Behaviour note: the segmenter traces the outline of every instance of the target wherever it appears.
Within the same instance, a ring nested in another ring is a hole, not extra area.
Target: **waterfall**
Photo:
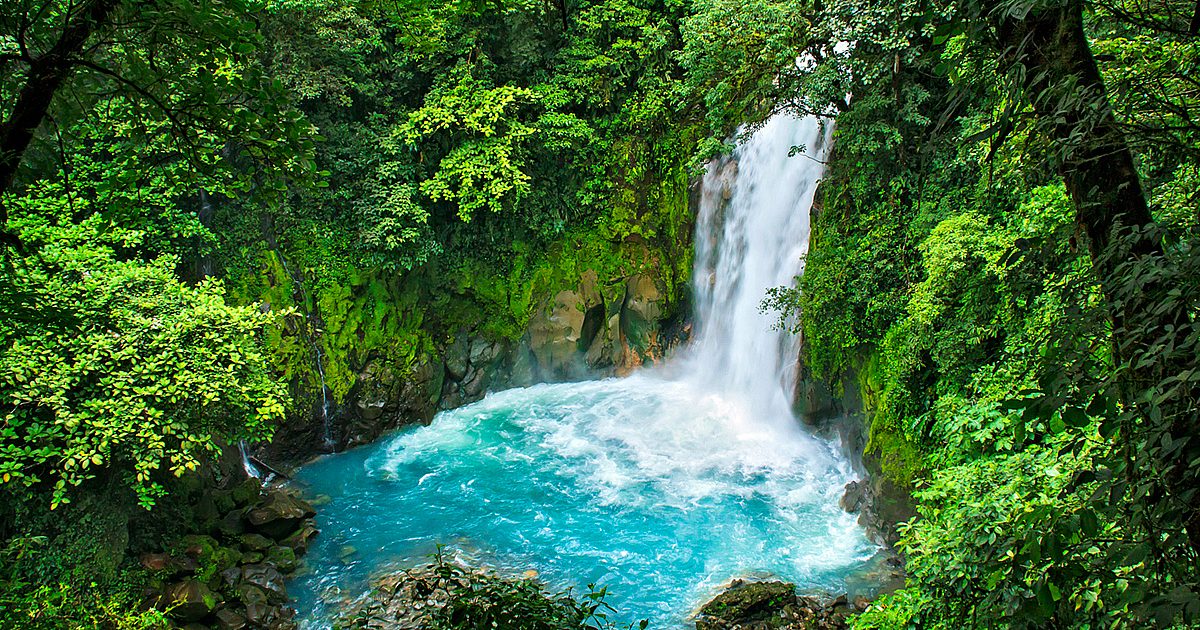
[[[489,394],[484,400],[439,414],[433,424],[305,465],[296,479],[332,500],[321,512],[322,530],[307,558],[313,570],[290,586],[307,627],[320,627],[349,585],[367,583],[381,566],[420,565],[441,546],[473,563],[521,571],[532,570],[555,589],[602,583],[627,622],[645,617],[658,629],[692,628],[687,615],[734,578],[780,577],[810,589],[838,592],[878,549],[838,502],[855,473],[837,445],[809,434],[795,418],[791,406],[798,349],[796,336],[774,329],[777,317],[759,311],[769,288],[792,285],[806,250],[809,213],[829,139],[827,124],[781,116],[770,121],[728,159],[709,166],[697,224],[695,273],[696,341],[673,361],[618,379],[537,385]],[[346,547],[365,551],[360,561],[344,562],[339,556]]]
[[[325,449],[330,451],[334,450],[335,444],[331,434],[330,400],[328,396],[329,390],[326,380],[324,368],[324,357],[320,349],[319,343],[314,339],[313,346],[316,358],[316,364],[321,392],[320,418],[322,423],[322,442]]]
[[[295,286],[294,290],[299,296],[298,301],[293,294],[293,300],[305,315],[306,334],[314,354],[315,365],[319,381],[321,400],[319,411],[319,418],[322,424],[322,447],[327,451],[334,451],[336,446],[331,433],[331,421],[329,391],[324,368],[325,360],[321,350],[319,336],[315,331],[320,328],[319,319],[316,313],[306,308],[308,301],[303,285],[302,276],[292,273],[281,248],[276,247],[275,251],[285,274],[291,279]]]
[[[697,339],[687,358],[692,377],[713,391],[737,398],[761,419],[789,421],[799,348],[797,335],[776,329],[776,315],[762,312],[760,306],[770,288],[793,285],[795,276],[800,273],[808,241],[809,215],[818,182],[822,175],[832,126],[811,117],[801,119],[779,114],[736,150],[731,160],[713,161],[705,174],[695,236],[696,252],[693,285],[695,295]],[[793,147],[803,147],[804,152],[793,155]]]
[[[240,440],[238,445],[242,466],[246,476],[261,479],[263,475],[254,464],[251,460],[246,442],[244,440]]]

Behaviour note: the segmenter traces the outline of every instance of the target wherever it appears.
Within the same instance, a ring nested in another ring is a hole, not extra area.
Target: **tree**
[[[252,18],[255,3],[241,0],[196,3],[168,0],[141,2],[126,0],[4,0],[0,18],[0,67],[7,79],[0,93],[0,233],[5,245],[16,245],[20,238],[6,225],[12,213],[3,195],[13,192],[22,165],[30,163],[29,150],[47,121],[52,121],[61,133],[79,117],[88,117],[97,103],[118,95],[129,99],[134,120],[166,120],[180,157],[189,160],[198,172],[212,172],[221,162],[241,157],[254,165],[238,172],[242,189],[282,190],[286,179],[302,180],[313,173],[312,146],[309,130],[278,84],[262,73],[252,56],[262,42]],[[215,147],[213,137],[222,139]]]
[[[70,130],[81,145],[71,147],[70,178],[64,173],[26,186],[25,193],[7,197],[14,214],[9,225],[22,242],[36,247],[0,271],[6,302],[0,329],[0,491],[47,501],[53,507],[70,500],[76,487],[96,477],[115,478],[135,491],[142,505],[150,508],[162,492],[163,479],[191,471],[228,441],[268,439],[284,411],[284,391],[272,374],[260,341],[266,327],[275,323],[276,315],[251,307],[227,306],[222,283],[212,278],[190,286],[175,271],[197,242],[212,242],[194,212],[181,203],[198,184],[220,192],[219,181],[195,179],[188,164],[169,160],[175,151],[169,141],[128,140],[122,108],[114,103],[99,126],[81,124]]]

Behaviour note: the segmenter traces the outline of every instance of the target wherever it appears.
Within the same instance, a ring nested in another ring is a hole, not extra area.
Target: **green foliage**
[[[844,21],[858,46],[829,66],[850,69],[850,108],[838,116],[837,150],[824,183],[800,292],[778,292],[774,306],[801,310],[809,365],[832,380],[855,370],[873,419],[868,447],[885,476],[914,490],[919,514],[902,532],[910,573],[909,588],[879,600],[855,627],[1163,627],[1194,622],[1200,612],[1195,569],[1195,426],[1196,387],[1191,380],[1196,351],[1195,194],[1196,135],[1189,119],[1199,102],[1185,87],[1194,51],[1180,21],[1195,7],[1170,4],[1135,11],[1125,4],[1097,6],[1087,23],[1120,128],[1135,151],[1147,198],[1160,227],[1118,234],[1100,251],[1080,229],[1092,208],[1070,172],[1104,166],[1070,161],[1088,142],[1086,125],[1064,139],[1060,129],[1108,106],[1092,88],[1073,87],[1070,77],[1033,94],[1024,90],[1051,75],[1026,55],[1016,71],[1007,51],[991,48],[999,24],[1045,8],[1014,3],[945,4],[943,27],[905,6],[850,2],[831,5],[811,23],[845,19],[845,8],[858,7],[859,18]],[[885,12],[894,16],[892,35],[874,37]]]
[[[123,110],[120,124],[133,140],[158,133],[179,157],[185,158],[195,173],[211,175],[221,169],[233,188],[271,199],[290,185],[313,178],[313,144],[308,127],[282,90],[252,58],[263,42],[252,18],[256,4],[239,0],[224,0],[199,4],[166,0],[147,3],[99,0],[85,3],[55,2],[7,7],[0,22],[0,32],[11,50],[0,57],[6,80],[0,91],[0,116],[7,127],[28,124],[16,118],[27,114],[28,96],[44,91],[50,99],[44,109],[33,108],[35,128],[45,120],[53,120],[59,146],[5,147],[13,159],[43,168],[27,170],[33,182],[68,147],[80,139],[71,134],[75,122],[104,116],[111,105]],[[233,170],[221,168],[234,159],[243,167]],[[74,44],[69,43],[75,31],[88,35]],[[48,76],[67,77],[59,84]],[[6,180],[2,192],[12,192]],[[7,134],[4,142],[16,142]]]
[[[282,393],[266,370],[266,358],[254,338],[271,319],[251,309],[227,306],[220,282],[208,281],[194,287],[181,283],[172,272],[178,260],[166,256],[147,262],[115,261],[111,252],[100,248],[46,248],[36,265],[23,265],[8,281],[29,300],[25,306],[54,314],[57,320],[5,322],[0,370],[0,391],[9,408],[0,442],[0,480],[19,488],[54,487],[50,507],[68,500],[67,490],[105,471],[123,473],[148,508],[162,492],[155,476],[161,469],[177,476],[196,468],[203,457],[218,451],[218,439],[266,438],[283,412]]]
[[[114,628],[122,630],[163,629],[171,627],[163,612],[142,609],[142,590],[148,586],[148,575],[138,567],[123,563],[123,556],[130,534],[128,521],[132,512],[143,512],[134,505],[133,493],[118,483],[110,483],[86,492],[74,492],[77,500],[53,512],[46,511],[40,501],[6,501],[0,513],[7,528],[4,545],[0,549],[0,628],[49,630]]]
[[[540,582],[529,578],[510,578],[462,567],[446,560],[439,552],[434,558],[434,562],[419,573],[420,577],[411,576],[407,579],[419,579],[423,582],[415,589],[419,592],[437,593],[445,597],[445,605],[436,608],[430,613],[429,627],[439,630],[563,630],[567,629],[594,630],[615,629],[619,627],[609,616],[616,611],[606,602],[607,590],[590,585],[586,594],[576,597],[570,591],[554,594],[548,593]],[[644,630],[648,624],[643,621],[637,626]],[[346,628],[357,627],[353,621]]]
[[[401,375],[465,328],[494,339],[518,340],[540,299],[578,284],[579,274],[591,268],[607,292],[633,274],[650,271],[675,296],[686,290],[691,260],[687,162],[700,139],[698,115],[676,103],[679,24],[688,11],[680,4],[620,0],[567,4],[565,17],[555,5],[520,3],[495,7],[417,2],[388,6],[280,2],[271,4],[262,28],[268,40],[286,39],[263,53],[326,141],[318,147],[319,167],[332,173],[325,188],[299,190],[278,208],[217,202],[213,229],[221,238],[216,254],[239,302],[298,309],[285,328],[267,333],[277,370],[299,392],[319,392],[318,359],[335,399],[344,399],[367,362],[382,362]]]
[[[446,78],[449,85],[437,84],[427,95],[424,106],[410,114],[407,122],[395,131],[402,142],[410,145],[433,141],[434,134],[443,133],[450,137],[444,143],[454,146],[441,161],[434,177],[421,183],[420,188],[432,201],[453,201],[460,219],[468,222],[477,210],[486,209],[496,212],[506,205],[514,206],[530,191],[522,146],[536,130],[512,116],[512,111],[534,99],[530,90],[508,86],[490,88],[470,75],[470,69],[460,66],[450,71]]]
[[[80,588],[68,583],[56,583],[39,576],[28,581],[0,576],[0,627],[16,629],[43,630],[151,630],[164,630],[173,627],[165,613],[154,609],[142,610],[136,594],[142,584],[139,576],[131,576],[101,590],[93,581]],[[32,553],[39,553],[31,549],[45,542],[37,539],[13,539],[4,553],[9,559],[0,563],[0,573],[8,574],[10,563],[23,561]]]
[[[183,252],[205,251],[213,240],[186,201],[199,184],[214,192],[236,190],[239,179],[225,176],[229,167],[198,172],[193,162],[179,159],[166,121],[146,121],[123,99],[116,99],[69,131],[78,143],[61,172],[5,199],[12,216],[7,226],[35,251],[7,260],[0,276],[12,299],[0,321],[0,391],[8,407],[0,437],[0,477],[7,493],[50,491],[47,503],[53,508],[69,499],[69,490],[99,475],[121,474],[149,508],[162,493],[159,472],[180,476],[217,451],[220,440],[267,437],[283,411],[282,392],[266,369],[267,359],[256,338],[274,319],[252,309],[227,306],[220,281],[186,284],[177,275]]]

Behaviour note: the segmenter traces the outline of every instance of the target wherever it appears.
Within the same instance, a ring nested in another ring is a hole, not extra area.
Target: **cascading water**
[[[698,331],[695,343],[672,363],[621,379],[537,386],[495,393],[476,404],[440,414],[431,426],[407,431],[372,446],[321,459],[301,470],[297,481],[330,498],[318,517],[322,534],[308,556],[311,572],[292,583],[302,617],[310,627],[325,627],[342,598],[362,591],[369,576],[382,569],[423,563],[439,543],[468,560],[519,573],[531,569],[554,588],[600,583],[627,621],[648,618],[654,627],[681,627],[692,610],[732,577],[779,576],[807,587],[835,590],[876,551],[851,516],[837,507],[842,488],[855,475],[836,445],[808,435],[792,415],[790,402],[797,345],[758,309],[768,288],[792,283],[805,248],[808,216],[828,132],[814,121],[778,117],[736,151],[738,173],[726,195],[721,185],[730,167],[710,167],[697,230],[696,286]],[[806,145],[810,156],[787,157],[792,146]]]
[[[324,357],[318,341],[313,341],[313,348],[315,353],[317,370],[321,394],[320,419],[322,423],[322,442],[325,449],[330,451],[334,449],[335,444],[332,438],[331,429],[330,401],[328,396],[329,392],[324,369]]]
[[[330,413],[331,403],[329,399],[329,390],[324,369],[325,361],[315,329],[320,328],[319,321],[314,322],[315,315],[314,311],[306,311],[306,317],[310,344],[314,354],[314,360],[319,382],[321,402],[318,412],[322,427],[322,448],[326,451],[333,451],[336,445],[332,438],[331,427],[332,418]],[[302,277],[292,273],[282,250],[277,248],[276,252],[283,270],[292,280],[299,295],[298,304],[303,305],[307,304],[308,300],[303,287]]]
[[[687,358],[692,378],[724,396],[740,399],[760,420],[794,424],[790,411],[799,341],[795,335],[774,329],[775,318],[759,308],[770,288],[792,285],[807,249],[810,212],[832,127],[813,118],[797,119],[778,115],[737,151],[736,161],[711,165],[706,176],[696,235],[696,262],[693,280],[698,337]],[[789,157],[793,147],[804,147],[805,153]]]
[[[251,460],[246,442],[240,439],[238,446],[242,465],[244,473],[249,477],[261,479],[263,475],[254,464]]]

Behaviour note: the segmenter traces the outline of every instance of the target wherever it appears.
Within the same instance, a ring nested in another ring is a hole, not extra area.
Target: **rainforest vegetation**
[[[900,528],[908,583],[851,621],[859,628],[1058,627],[1189,627],[1200,622],[1200,35],[1200,5],[1190,0],[363,0],[0,0],[0,628],[166,628],[171,615],[140,606],[152,573],[138,555],[172,545],[198,517],[189,506],[241,443],[262,444],[309,416],[316,399],[347,400],[367,362],[384,360],[402,381],[465,328],[494,341],[520,339],[543,298],[576,281],[587,263],[607,277],[627,277],[655,265],[681,314],[691,267],[689,186],[705,163],[777,112],[836,119],[835,144],[814,210],[810,247],[800,285],[775,291],[763,307],[798,314],[806,365],[841,392],[855,387],[866,403],[872,471],[912,499],[917,513]]]

